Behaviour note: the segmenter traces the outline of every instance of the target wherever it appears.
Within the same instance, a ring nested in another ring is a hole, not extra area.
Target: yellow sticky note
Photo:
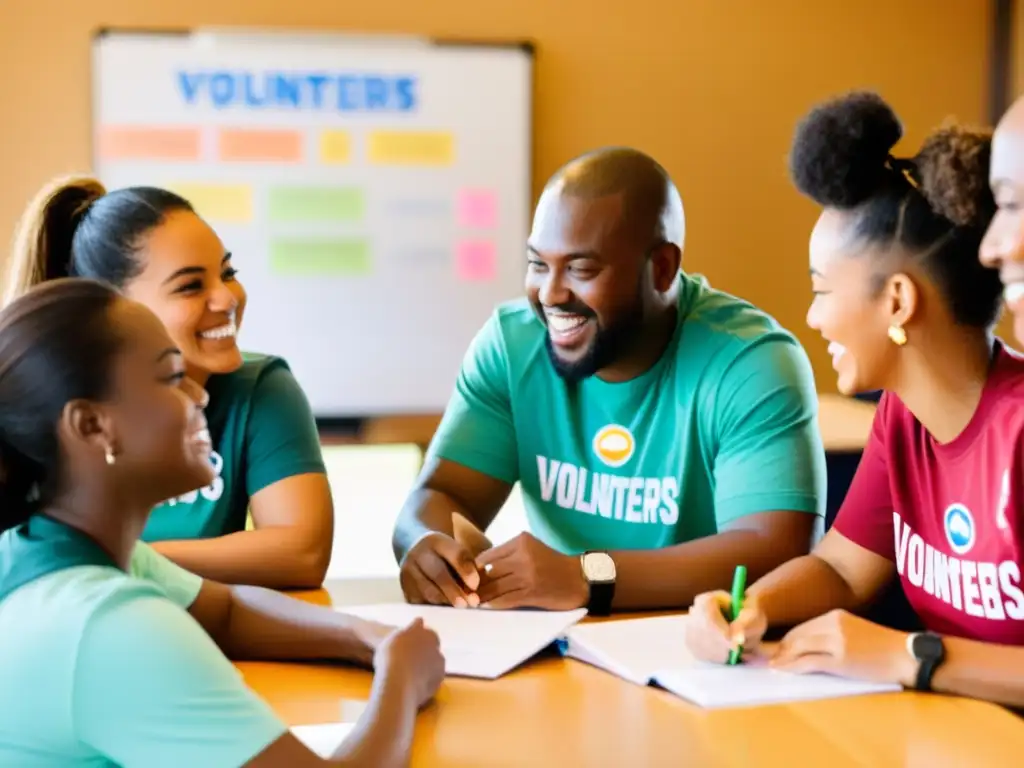
[[[369,134],[368,151],[370,161],[377,164],[443,166],[451,165],[454,161],[455,151],[453,135],[447,132],[379,130]]]
[[[349,132],[340,130],[327,130],[320,134],[320,157],[322,162],[336,164],[349,163],[351,155],[351,142]]]
[[[168,185],[170,189],[183,197],[190,202],[200,216],[210,222],[238,223],[251,221],[253,217],[253,195],[250,186],[233,184],[213,184],[183,183],[175,185]]]

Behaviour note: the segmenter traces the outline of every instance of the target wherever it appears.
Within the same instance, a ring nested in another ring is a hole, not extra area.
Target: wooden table
[[[419,716],[412,765],[460,768],[570,766],[638,768],[642,766],[819,766],[826,768],[853,766],[910,766],[915,768],[1017,766],[1024,764],[1024,721],[995,705],[945,696],[904,693],[864,696],[808,703],[723,711],[705,711],[658,689],[637,686],[575,661],[543,657],[494,682],[448,678],[434,703]],[[371,673],[328,666],[261,663],[238,664],[249,685],[291,725],[356,720],[362,710],[370,688]],[[302,594],[303,599],[340,606],[402,599],[393,580],[329,584],[326,591]]]

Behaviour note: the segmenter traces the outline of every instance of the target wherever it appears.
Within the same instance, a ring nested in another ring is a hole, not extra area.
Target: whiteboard
[[[169,187],[189,199],[222,239],[249,297],[238,341],[243,349],[286,357],[320,419],[443,411],[466,349],[497,303],[522,295],[531,190],[532,51],[528,46],[444,44],[420,39],[284,33],[198,31],[185,34],[105,32],[95,38],[93,54],[93,171],[108,188],[143,185]]]

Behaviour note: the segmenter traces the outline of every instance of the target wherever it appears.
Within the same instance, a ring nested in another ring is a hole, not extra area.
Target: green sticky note
[[[367,275],[371,269],[370,251],[368,241],[361,239],[336,239],[281,239],[273,241],[270,248],[271,269],[276,273],[294,275]]]
[[[362,189],[353,187],[285,186],[272,187],[269,193],[269,217],[272,222],[280,223],[297,222],[323,222],[358,221],[363,217],[365,208],[365,198]]]

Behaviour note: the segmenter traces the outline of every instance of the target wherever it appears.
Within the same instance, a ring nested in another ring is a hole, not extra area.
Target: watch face
[[[614,562],[608,554],[601,552],[586,553],[582,559],[584,575],[588,581],[595,582],[614,581],[616,577],[616,572]]]
[[[912,644],[912,651],[914,656],[920,660],[925,660],[942,659],[944,652],[944,647],[941,638],[935,635],[927,633],[919,633],[913,637]]]

